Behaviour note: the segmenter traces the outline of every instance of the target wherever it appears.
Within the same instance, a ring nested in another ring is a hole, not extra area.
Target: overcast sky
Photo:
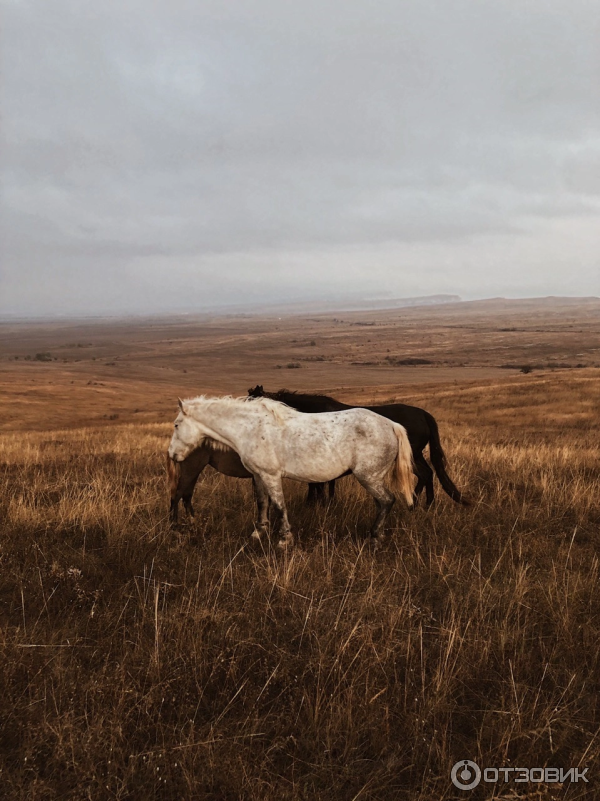
[[[409,296],[451,292],[465,297],[600,294],[600,5],[595,0],[151,0],[2,0],[2,241],[0,312],[21,314],[154,312],[351,294]]]

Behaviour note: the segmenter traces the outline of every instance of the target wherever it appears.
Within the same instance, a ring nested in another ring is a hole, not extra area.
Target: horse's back
[[[430,415],[422,408],[402,403],[362,406],[352,406],[325,395],[314,395],[303,393],[296,393],[282,390],[277,393],[270,393],[269,397],[279,400],[300,412],[307,413],[318,413],[322,415],[330,412],[343,411],[358,408],[367,409],[394,422],[401,424],[406,428],[411,445],[421,450],[429,441],[431,434],[431,428],[429,420]]]
[[[351,407],[343,410],[327,412],[316,414],[297,412],[292,418],[287,420],[280,432],[286,437],[292,437],[303,433],[310,438],[323,436],[329,439],[342,439],[355,433],[359,438],[369,435],[377,436],[379,432],[393,431],[392,425],[393,421],[364,407]]]
[[[318,415],[299,413],[282,428],[279,441],[275,449],[280,463],[288,476],[314,481],[326,481],[355,469],[359,463],[371,463],[382,459],[386,461],[394,457],[398,449],[398,442],[393,422],[367,409],[361,408],[352,408],[343,411],[322,413]],[[304,472],[307,468],[316,471],[311,474]]]
[[[389,428],[389,424],[394,421],[386,415],[383,415],[367,407],[356,406],[337,412],[331,412],[319,415],[320,418],[331,416],[333,419],[337,414],[350,421],[355,425],[367,424],[379,429],[384,429]]]
[[[280,391],[276,393],[268,393],[267,396],[284,403],[299,412],[312,414],[334,412],[347,410],[353,407],[336,400],[328,396],[292,392]]]

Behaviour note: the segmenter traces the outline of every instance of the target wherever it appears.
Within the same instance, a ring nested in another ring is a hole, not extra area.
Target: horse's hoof
[[[289,534],[279,540],[278,545],[278,549],[284,550],[293,546],[294,544],[294,539],[292,534]]]
[[[262,535],[261,532],[256,529],[252,532],[251,537],[251,539],[260,543]]]
[[[374,553],[378,550],[384,545],[385,541],[385,536],[380,534],[381,535],[371,535],[370,542]]]

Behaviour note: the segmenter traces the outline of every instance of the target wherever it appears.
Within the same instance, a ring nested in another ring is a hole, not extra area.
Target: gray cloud
[[[418,0],[369,4],[357,0],[292,3],[281,0],[173,2],[81,3],[8,0],[5,4],[2,50],[3,180],[1,312],[155,311],[243,301],[318,296],[320,292],[372,291],[378,286],[399,295],[446,291],[464,294],[597,293],[600,282],[600,179],[599,22],[594,0]]]

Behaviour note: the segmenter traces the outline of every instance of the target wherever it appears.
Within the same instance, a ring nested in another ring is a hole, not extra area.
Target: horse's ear
[[[178,398],[178,404],[182,414],[186,415],[186,412],[182,401],[181,398]]]
[[[263,385],[257,385],[257,390],[262,396],[264,393],[264,389]]]

